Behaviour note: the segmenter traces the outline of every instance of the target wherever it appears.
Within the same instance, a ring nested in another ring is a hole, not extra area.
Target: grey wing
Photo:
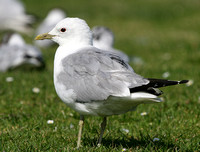
[[[121,97],[130,95],[130,91],[129,88],[140,86],[148,83],[149,81],[138,75],[134,73],[134,71],[130,69],[129,65],[115,55],[112,55],[109,51],[109,54],[106,53],[93,47],[82,50],[63,59],[62,63],[65,71],[60,73],[58,79],[64,84],[67,89],[73,89],[77,96],[77,100],[81,102],[88,102],[96,100],[106,100],[110,96],[117,96]]]
[[[122,59],[126,62],[128,63],[129,62],[129,58],[128,55],[127,55],[121,51],[113,48],[113,49],[110,50],[114,53],[115,53]]]
[[[114,60],[120,64],[125,68],[127,68],[127,70],[134,71],[130,65],[129,65],[127,60],[123,60],[125,59],[120,55],[115,53],[117,52],[112,52],[114,53],[110,52],[106,51],[107,52],[101,52],[103,53],[107,56],[108,56],[113,60]]]

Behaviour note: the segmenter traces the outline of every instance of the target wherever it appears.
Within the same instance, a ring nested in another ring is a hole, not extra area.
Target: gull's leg
[[[77,148],[79,148],[81,143],[82,127],[83,129],[84,120],[84,116],[82,115],[80,115],[79,128],[78,139],[77,144]]]
[[[97,144],[98,147],[101,146],[101,143],[103,135],[106,125],[107,120],[106,117],[103,117],[103,122],[101,124],[101,129],[100,136],[98,142],[98,146]]]

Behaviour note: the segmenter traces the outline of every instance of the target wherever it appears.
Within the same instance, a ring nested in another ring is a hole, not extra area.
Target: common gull
[[[140,65],[144,63],[144,62],[140,57],[136,56],[129,56],[122,51],[118,49],[114,48],[114,40],[115,38],[113,33],[111,29],[107,27],[103,26],[96,26],[92,28],[93,38],[93,46],[94,46],[102,50],[107,51],[111,51],[111,52],[116,54],[122,58],[125,62],[131,62],[135,64]]]
[[[129,58],[126,54],[121,51],[116,49],[113,47],[114,43],[114,35],[112,31],[107,27],[103,26],[96,26],[92,28],[93,40],[93,46],[95,46],[97,48],[102,49],[100,50],[111,51],[113,53],[114,53],[123,59],[124,61],[129,62]]]
[[[8,36],[9,35],[4,36],[3,42],[2,43],[0,47],[0,72],[5,72],[10,69],[15,69],[13,68],[19,67],[25,65],[30,65],[28,66],[39,68],[44,67],[44,62],[41,51],[36,47],[29,44],[26,44],[20,34],[15,33]]]
[[[155,79],[147,79],[135,73],[126,62],[116,55],[116,54],[98,49],[92,45],[92,33],[88,25],[84,20],[77,18],[66,18],[58,23],[49,33],[45,33],[37,36],[35,40],[51,39],[60,45],[59,46],[55,54],[54,63],[54,83],[56,92],[63,102],[67,104],[71,108],[81,114],[79,123],[80,127],[78,136],[77,147],[80,147],[82,129],[85,115],[94,115],[103,117],[103,121],[101,124],[101,130],[98,145],[101,145],[102,138],[106,125],[106,117],[112,115],[116,115],[125,113],[129,111],[135,110],[138,105],[144,103],[157,103],[161,101],[159,97],[157,97],[163,93],[157,88],[172,85],[186,83],[188,80],[174,81]]]
[[[12,30],[24,33],[27,33],[25,34],[32,32],[32,28],[30,26],[34,21],[34,17],[25,13],[25,8],[21,1],[19,0],[0,0],[0,30]]]

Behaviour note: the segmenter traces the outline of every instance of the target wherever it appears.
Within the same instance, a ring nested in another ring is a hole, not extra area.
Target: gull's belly
[[[66,86],[61,83],[57,82],[55,83],[54,83],[56,91],[61,100],[71,108],[76,111],[82,115],[88,115],[105,116],[122,114],[133,110],[140,104],[145,103],[144,101],[139,98],[137,99],[132,99],[129,97],[110,97],[106,100],[100,101],[80,102],[77,101],[77,95],[74,91],[73,89],[66,88]]]
[[[127,112],[136,108],[138,104],[138,102],[131,102],[130,104],[130,101],[125,99],[125,101],[124,102],[124,98],[118,98],[114,99],[110,98],[108,100],[100,101],[94,101],[83,103],[77,102],[76,99],[76,94],[73,89],[66,89],[65,86],[59,83],[56,83],[55,86],[56,91],[58,95],[64,103],[68,105],[68,106],[82,115],[88,115],[105,116],[122,114]]]

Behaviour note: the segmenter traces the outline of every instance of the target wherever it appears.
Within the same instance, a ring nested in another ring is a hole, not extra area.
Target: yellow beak
[[[48,39],[52,39],[52,38],[56,36],[54,35],[49,34],[47,33],[43,33],[45,34],[41,34],[37,36],[36,36],[35,40],[41,40]]]

